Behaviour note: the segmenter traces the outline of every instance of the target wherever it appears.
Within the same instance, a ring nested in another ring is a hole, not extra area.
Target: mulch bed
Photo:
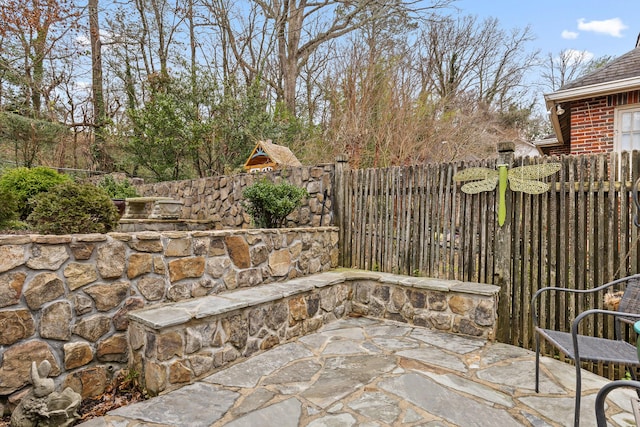
[[[134,403],[146,400],[148,397],[138,384],[136,376],[129,375],[125,372],[121,372],[107,388],[104,393],[96,397],[84,399],[78,409],[80,417],[76,424],[78,424],[93,418],[103,416],[110,411]]]

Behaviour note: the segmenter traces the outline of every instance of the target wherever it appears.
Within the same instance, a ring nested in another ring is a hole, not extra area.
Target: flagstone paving
[[[350,318],[329,324],[318,332],[252,357],[185,387],[146,401],[115,410],[103,417],[83,423],[82,427],[155,427],[168,426],[207,427],[211,426],[256,427],[429,426],[572,426],[575,379],[573,366],[548,358],[543,358],[540,393],[534,391],[534,353],[517,347],[414,327],[399,323],[362,318]],[[635,426],[630,400],[635,394],[630,390],[619,389],[609,394],[607,412],[610,425]],[[595,426],[595,394],[608,380],[585,371],[583,377],[582,426]]]

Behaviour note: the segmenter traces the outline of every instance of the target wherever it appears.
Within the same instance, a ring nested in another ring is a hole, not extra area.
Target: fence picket
[[[533,342],[530,320],[530,297],[539,287],[554,286],[587,289],[637,271],[640,267],[640,254],[637,247],[639,230],[633,226],[633,206],[630,195],[631,183],[640,173],[640,153],[617,155],[613,153],[521,160],[522,165],[555,162],[563,164],[560,172],[544,180],[552,185],[549,192],[537,195],[510,192],[506,206],[510,223],[509,249],[511,256],[508,297],[506,312],[510,322],[509,343],[531,348]],[[365,170],[345,170],[340,181],[345,188],[335,190],[344,195],[340,216],[342,265],[367,269],[488,283],[495,281],[496,263],[506,248],[497,246],[496,190],[472,195],[463,193],[452,177],[458,170],[479,166],[496,169],[495,160],[454,164],[433,164]],[[543,327],[568,329],[575,313],[590,307],[602,307],[601,297],[587,298],[562,297],[553,306],[546,302],[546,310],[540,314]],[[613,327],[608,318],[596,317],[585,323],[583,333],[612,337]],[[620,371],[600,365],[593,367],[598,373],[612,376]]]

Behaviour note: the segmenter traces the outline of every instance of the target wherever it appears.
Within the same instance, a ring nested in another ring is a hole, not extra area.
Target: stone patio
[[[82,427],[185,426],[193,427],[224,426],[244,427],[345,426],[572,426],[574,378],[574,369],[570,365],[544,357],[540,394],[534,392],[534,353],[517,347],[411,326],[401,323],[360,317],[339,320],[325,326],[318,332],[279,346],[232,365],[200,381],[149,400],[110,412],[107,416],[84,423]],[[611,425],[634,426],[630,398],[635,395],[631,390],[616,390],[609,395],[607,413]],[[582,426],[595,426],[594,395],[608,380],[584,371],[583,380]]]

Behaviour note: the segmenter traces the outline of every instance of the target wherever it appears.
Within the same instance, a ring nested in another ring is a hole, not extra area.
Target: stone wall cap
[[[219,296],[209,296],[198,299],[201,302],[193,316],[196,319],[202,319],[207,317],[225,313],[247,307],[248,303],[238,300],[234,300]]]
[[[170,231],[162,233],[164,236],[173,239],[181,239],[190,237],[190,236],[189,232],[185,231]]]
[[[162,200],[174,200],[170,197],[159,197],[150,196],[146,197],[143,197],[125,198],[126,203],[127,202],[138,203],[149,203]]]
[[[421,277],[419,278],[415,278],[411,278],[411,280],[406,280],[402,283],[413,287],[419,289],[442,291],[446,292],[451,291],[453,287],[463,283],[457,280],[430,278]]]
[[[31,243],[32,239],[30,235],[0,235],[0,245],[19,245]]]
[[[473,294],[489,296],[497,295],[500,291],[500,287],[498,286],[487,284],[471,282],[465,282],[458,284],[451,287],[451,291]]]
[[[187,311],[193,315],[200,307],[204,302],[201,298],[194,298],[190,299],[182,300],[175,303],[166,303],[162,305],[169,305],[183,309]]]
[[[200,231],[196,231],[190,232],[191,236],[194,237],[213,237],[218,236],[220,235],[215,232],[219,230],[204,230]]]
[[[345,268],[343,269],[337,269],[336,272],[342,273],[346,280],[379,280],[384,273],[379,273],[366,270],[350,269]]]
[[[71,235],[33,235],[31,240],[35,243],[44,244],[64,244],[69,243],[73,240]]]
[[[276,282],[268,285],[278,290],[282,293],[282,297],[284,298],[301,293],[309,291],[315,288],[316,284],[305,279],[307,278],[298,278],[283,282]]]
[[[402,276],[390,273],[378,273],[380,277],[378,280],[382,283],[393,284],[397,285],[402,283],[402,280],[406,279],[406,276]]]
[[[126,242],[131,241],[132,239],[132,235],[128,233],[114,232],[113,232],[106,234],[110,237],[115,240]]]
[[[74,237],[75,241],[80,242],[99,242],[106,241],[107,239],[107,235],[103,234],[95,233],[91,234],[83,234],[75,235]]]
[[[333,285],[346,282],[346,278],[342,274],[333,272],[325,272],[317,274],[310,276],[306,276],[311,278],[314,283],[315,287],[319,288]]]
[[[310,275],[303,278],[307,285],[311,285],[311,288],[319,288],[324,287],[328,285],[327,280],[320,279],[315,277],[314,275]]]
[[[283,294],[281,290],[275,287],[268,285],[261,285],[255,287],[244,289],[239,291],[235,291],[223,294],[222,297],[233,301],[244,302],[248,306],[274,301],[283,298]]]
[[[160,240],[162,236],[162,234],[157,232],[149,231],[142,231],[144,232],[135,233],[135,238],[136,236],[138,240]]]
[[[193,318],[190,312],[182,308],[169,305],[155,307],[150,309],[135,311],[128,314],[129,318],[151,328],[158,330],[168,327],[185,323]]]

